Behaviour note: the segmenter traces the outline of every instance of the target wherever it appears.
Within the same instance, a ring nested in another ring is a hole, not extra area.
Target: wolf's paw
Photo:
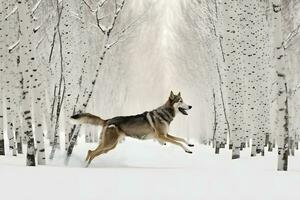
[[[89,162],[85,162],[84,165],[85,168],[88,168],[90,164]]]
[[[192,151],[188,150],[184,151],[187,153],[192,154]]]
[[[188,144],[189,147],[194,147],[194,144]]]

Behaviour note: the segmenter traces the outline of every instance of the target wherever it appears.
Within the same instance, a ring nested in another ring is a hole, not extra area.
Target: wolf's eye
[[[180,103],[184,102],[182,101],[184,100],[180,100]]]

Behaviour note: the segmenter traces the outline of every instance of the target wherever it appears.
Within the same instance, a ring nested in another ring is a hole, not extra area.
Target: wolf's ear
[[[173,92],[172,90],[169,97],[170,100],[172,100],[176,97],[175,96]]]
[[[181,97],[181,93],[179,92],[177,96],[180,97]]]

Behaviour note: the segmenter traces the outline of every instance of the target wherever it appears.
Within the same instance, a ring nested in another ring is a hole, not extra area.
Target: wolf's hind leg
[[[88,160],[92,151],[90,150],[89,149],[85,160],[85,161],[89,161]]]
[[[88,163],[87,161],[87,166],[89,166],[89,165],[94,158],[102,154],[106,153],[111,150],[115,148],[116,147],[118,142],[117,142],[113,144],[112,145],[102,149],[98,149],[92,152],[90,157],[89,158]]]
[[[88,151],[85,161],[88,161],[91,156],[91,155],[93,152],[98,150],[99,152],[100,148],[101,150],[103,145],[102,142],[100,142],[100,143],[96,149],[92,150],[88,150]]]
[[[103,134],[101,145],[98,146],[95,150],[91,152],[89,158],[88,156],[88,160],[87,167],[95,157],[107,152],[111,150],[117,146],[119,140],[120,134],[117,127],[115,126],[111,126],[110,128],[109,126]]]

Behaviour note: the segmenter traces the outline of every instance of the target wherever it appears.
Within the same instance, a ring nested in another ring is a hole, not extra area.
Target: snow
[[[220,155],[215,155],[212,148],[198,144],[193,148],[193,154],[188,154],[178,147],[171,145],[164,146],[152,141],[140,141],[128,138],[114,150],[95,159],[89,168],[83,168],[83,162],[86,152],[90,148],[95,148],[97,144],[83,144],[84,137],[75,148],[74,153],[68,166],[64,166],[64,155],[63,151],[58,151],[53,161],[48,161],[47,166],[25,167],[25,160],[23,156],[14,157],[10,156],[0,157],[0,177],[1,199],[36,199],[51,200],[55,199],[90,200],[102,199],[109,200],[129,199],[134,200],[145,199],[149,200],[156,199],[218,200],[222,199],[241,200],[248,200],[262,199],[266,200],[287,199],[299,199],[298,183],[300,182],[300,157],[290,157],[289,172],[276,172],[276,164],[277,160],[276,153],[269,153],[264,157],[259,156],[254,158],[249,156],[250,150],[243,150],[240,160],[230,160],[231,155],[228,150],[222,150]]]

